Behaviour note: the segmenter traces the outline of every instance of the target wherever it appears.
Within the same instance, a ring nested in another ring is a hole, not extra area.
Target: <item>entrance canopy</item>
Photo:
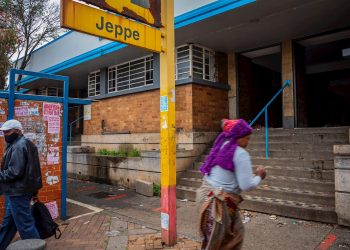
[[[200,44],[215,50],[225,52],[241,52],[278,44],[282,41],[293,39],[299,39],[319,34],[348,28],[350,21],[350,5],[348,0],[282,0],[265,0],[261,1],[254,1],[238,7],[222,6],[215,10],[215,2],[177,17],[175,21],[176,42],[177,46],[187,43],[193,43]],[[94,70],[100,68],[118,64],[136,58],[144,56],[149,52],[129,46],[114,45],[107,49],[95,50],[99,54],[75,64],[68,64],[64,67],[59,67],[56,71],[47,73],[57,73],[71,77],[72,88],[86,88],[87,75]],[[23,87],[32,88],[45,85],[55,86],[59,83],[38,80],[25,82]],[[182,26],[185,21],[186,25]]]

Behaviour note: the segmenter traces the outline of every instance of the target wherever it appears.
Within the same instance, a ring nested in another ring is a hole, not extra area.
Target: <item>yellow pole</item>
[[[176,158],[175,124],[175,63],[174,46],[175,42],[174,35],[174,0],[162,0],[162,12],[163,28],[161,29],[162,33],[162,51],[160,54],[160,112],[161,160],[161,215],[162,241],[167,245],[172,245],[176,244]]]

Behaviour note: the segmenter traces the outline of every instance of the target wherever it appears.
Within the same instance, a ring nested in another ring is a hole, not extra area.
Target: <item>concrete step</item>
[[[334,181],[334,170],[326,170],[309,168],[296,166],[292,167],[282,166],[267,166],[265,165],[268,175],[293,177],[306,178],[316,180]],[[193,168],[187,170],[182,177],[193,178],[202,178],[202,175],[199,169],[202,163],[195,163]],[[253,170],[260,165],[253,165]]]
[[[337,144],[348,143],[349,139],[347,134],[303,134],[287,135],[281,134],[283,135],[269,134],[269,142],[276,142],[291,143],[306,142],[314,144],[327,143],[332,143]],[[265,135],[252,135],[250,141],[250,143],[257,142],[265,142]]]
[[[261,185],[256,189],[242,194],[246,195],[271,198],[278,199],[285,199],[294,201],[299,202],[303,202],[331,206],[335,206],[335,200],[334,193],[324,192],[316,192],[308,190],[304,190],[296,188],[290,188],[271,186],[265,185]]]
[[[202,185],[202,178],[193,178],[183,177],[179,179],[179,185],[184,186],[188,186],[198,188]]]
[[[194,178],[201,179],[203,177],[201,173],[197,168],[197,170],[195,169],[188,169],[181,177],[181,178],[185,177],[183,178]]]
[[[292,177],[305,178],[317,180],[334,181],[334,170],[323,170],[308,168],[295,167],[279,166],[264,166],[267,171],[268,176],[269,175],[280,176],[288,176]],[[256,164],[253,168],[254,169],[254,171],[257,166]]]
[[[264,157],[252,157],[252,161],[254,165],[273,166],[278,166],[299,167],[303,167],[309,169],[309,168],[323,170],[330,170],[334,169],[334,163],[333,159],[299,159],[283,157],[279,158],[275,158],[271,157],[267,159]]]
[[[317,151],[328,151],[332,152],[334,143],[328,143],[314,144],[302,142],[291,143],[285,142],[269,142],[269,149],[272,150],[283,150],[304,151],[312,152]],[[253,142],[249,143],[247,150],[265,150],[265,142],[262,142],[258,141],[260,142]]]
[[[283,150],[269,150],[269,157],[274,158],[285,157],[283,158],[304,159],[325,159],[323,160],[329,159],[333,159],[334,157],[333,152],[329,150],[330,151],[303,151]],[[249,153],[252,158],[255,157],[264,157],[266,154],[265,150],[254,150],[248,149]]]
[[[177,185],[176,190],[176,194],[177,198],[182,199],[187,199],[191,201],[195,201],[196,199],[196,192],[197,188],[193,187],[192,187]]]
[[[292,188],[296,188],[304,190],[308,190],[316,192],[334,192],[334,182],[332,181],[323,181],[315,180],[307,178],[300,178],[294,177],[278,176],[268,175],[264,181],[263,179],[262,185],[274,186],[281,187]]]
[[[69,141],[68,139],[67,145],[70,146],[81,146],[81,141],[79,140],[75,140]]]
[[[303,192],[320,193],[334,193],[334,180],[323,181],[309,178],[296,177],[286,176],[280,176],[268,175],[259,187],[267,187],[271,186],[283,190],[283,188],[290,189],[294,189],[303,190]],[[196,188],[200,187],[202,180],[202,176],[200,172],[195,170],[187,171],[186,175],[182,176],[178,181],[180,186],[184,186]]]
[[[324,192],[322,198],[318,198],[321,203],[316,203],[306,202],[298,200],[291,200],[271,197],[255,196],[244,194],[243,195],[244,200],[241,204],[239,208],[248,210],[261,212],[301,219],[319,221],[329,223],[336,223],[336,214],[333,205],[333,201],[328,204],[321,204],[326,201],[322,200],[323,199],[333,199],[328,197]],[[185,186],[177,185],[177,198],[182,199],[187,199],[192,201],[196,201],[196,192],[197,188]],[[306,194],[304,199],[307,199]]]
[[[337,218],[334,207],[330,206],[325,206],[311,203],[297,202],[289,200],[284,199],[280,199],[261,197],[256,196],[244,195],[244,201],[240,204],[240,208],[243,209],[265,213],[279,215],[287,217],[309,220],[322,222],[329,223],[337,223]]]
[[[269,150],[269,157],[272,158],[290,158],[294,160],[299,159],[309,159],[328,160],[332,160],[334,157],[333,152],[329,150],[330,151],[303,151],[283,150]],[[260,158],[265,157],[266,153],[265,150],[255,150],[249,149],[248,151],[251,157],[254,158]],[[208,156],[209,155],[203,155],[198,159],[202,162],[204,162]]]
[[[270,128],[269,131],[270,134],[279,135],[284,135],[305,134],[349,134],[349,131],[350,127],[328,127],[300,128],[289,129],[281,128]],[[262,129],[254,129],[253,135],[264,135],[265,133],[265,128],[260,128]]]

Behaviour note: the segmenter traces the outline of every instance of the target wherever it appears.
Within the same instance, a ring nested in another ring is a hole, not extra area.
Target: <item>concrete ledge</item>
[[[346,157],[347,156],[336,156],[334,160],[334,163],[335,169],[345,169],[350,170],[350,156]]]
[[[151,150],[160,150],[160,133],[132,133],[130,134],[113,134],[103,135],[99,134],[89,135],[82,135],[82,145],[94,147],[98,150],[103,148],[111,150],[115,150],[128,146],[132,146],[140,151]],[[186,150],[193,150],[200,151],[205,149],[208,143],[212,142],[217,136],[218,132],[177,132],[176,137],[177,149]]]
[[[70,153],[93,153],[95,152],[95,148],[94,147],[86,146],[68,146],[67,148],[67,152]]]
[[[338,218],[338,224],[346,226],[350,226],[350,145],[334,145],[334,149],[333,151],[335,156],[334,160],[335,168],[335,208]]]
[[[146,196],[151,197],[153,196],[153,183],[137,179],[135,182],[136,192]]]
[[[346,155],[350,156],[350,145],[334,145],[333,151],[335,155]]]
[[[335,169],[335,191],[345,192],[349,192],[350,194],[350,171],[348,170],[339,169]],[[349,204],[349,210],[350,208],[350,202]]]
[[[349,210],[350,198],[350,194],[348,193],[337,193],[337,191],[335,195],[335,199],[337,206],[336,205],[336,210],[338,217],[338,222],[340,225],[349,226],[350,228],[350,214]]]

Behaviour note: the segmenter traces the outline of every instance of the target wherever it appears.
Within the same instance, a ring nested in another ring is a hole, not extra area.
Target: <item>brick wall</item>
[[[62,151],[62,118],[60,110],[59,113],[59,124],[57,123],[59,127],[59,133],[54,132],[51,126],[49,131],[48,121],[43,116],[43,102],[35,101],[24,101],[16,100],[15,106],[20,108],[19,112],[15,112],[15,119],[18,119],[22,124],[24,133],[27,138],[31,139],[38,148],[42,174],[43,188],[39,190],[39,200],[45,203],[53,201],[56,201],[59,210],[60,212],[61,201],[61,197]],[[0,202],[0,219],[2,219],[4,212],[4,200],[2,195]],[[7,112],[7,101],[2,99],[0,102],[0,109]],[[3,155],[5,144],[3,136],[0,139],[0,154]],[[47,176],[45,174],[52,177],[58,177],[58,182],[52,181],[49,185]],[[1,114],[4,112],[0,112],[0,123],[6,121],[6,114]],[[58,157],[57,161],[56,163],[55,157]],[[62,110],[61,105],[58,109]],[[32,111],[27,113],[30,109]]]
[[[220,121],[224,118],[228,118],[228,91],[209,87],[197,85],[193,85],[192,93],[193,103],[193,131],[220,131]]]
[[[84,122],[84,135],[88,135],[101,134],[104,126],[104,133],[123,133],[127,132],[136,133],[150,133],[159,132],[159,90],[145,92],[106,99],[92,103],[92,120]],[[219,130],[220,119],[228,116],[228,96],[227,91],[214,88],[189,84],[176,87],[176,126],[178,130],[186,132],[197,131],[215,131]]]
[[[7,105],[7,101],[3,99],[0,99],[0,111],[1,109],[0,116],[0,121],[1,125],[6,121],[7,117],[8,110]],[[6,144],[2,133],[0,133],[0,155],[2,156],[5,150]],[[1,195],[0,198],[0,219],[2,222],[2,220],[4,213],[4,195]]]
[[[102,134],[102,127],[104,124],[104,132],[109,133],[121,133],[125,132],[138,133],[146,133],[159,132],[160,123],[159,118],[159,114],[160,110],[159,105],[159,90],[153,90],[155,91],[150,91],[106,99],[95,102],[92,103],[92,119],[84,123],[84,135]],[[192,112],[191,93],[192,89],[190,84],[185,86],[176,87],[176,121],[177,127],[183,128],[186,132],[192,130],[192,123],[191,116]]]

